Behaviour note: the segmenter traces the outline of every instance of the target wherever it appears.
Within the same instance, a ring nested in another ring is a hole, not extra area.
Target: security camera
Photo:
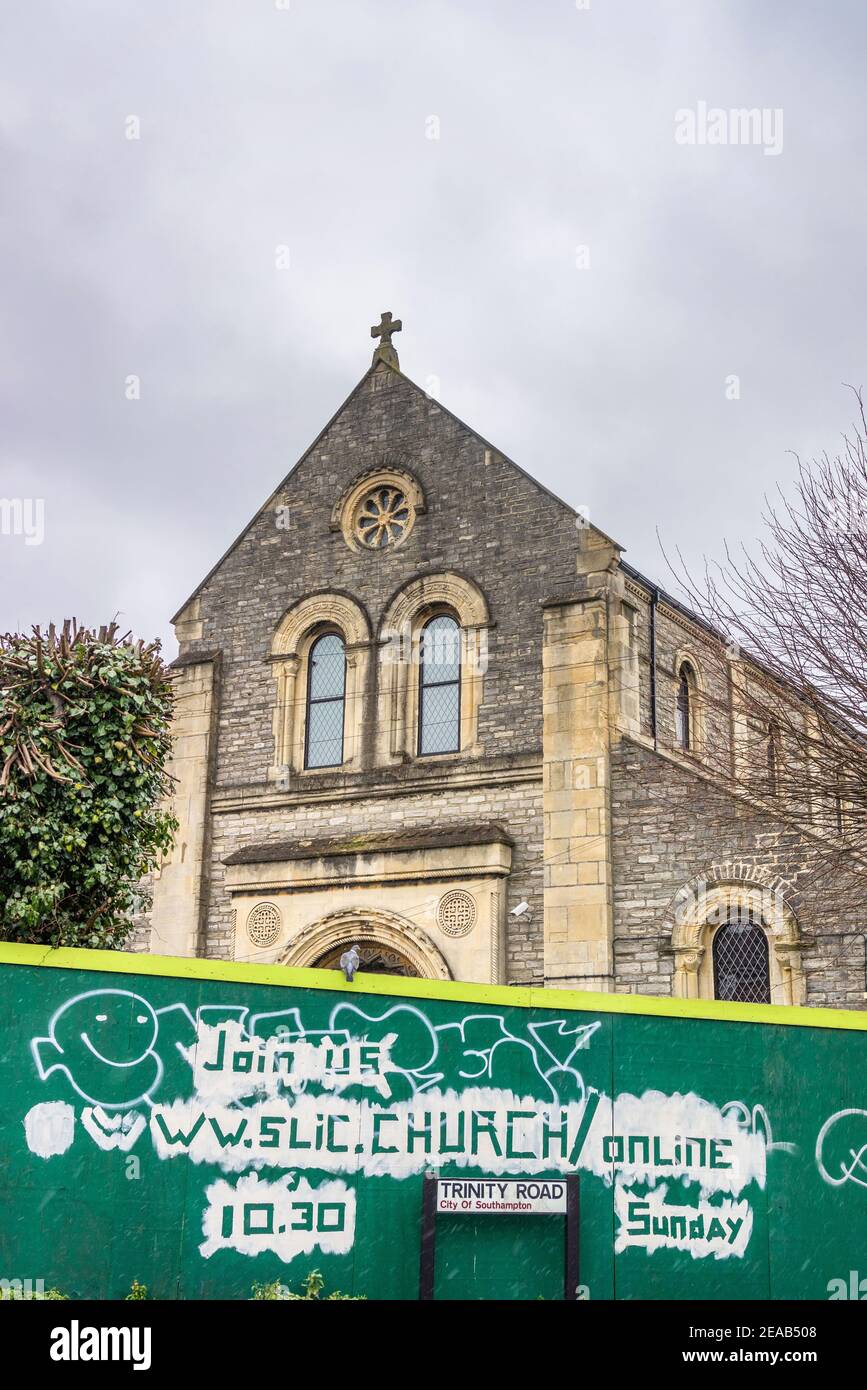
[[[527,901],[523,899],[515,908],[511,909],[511,915],[518,917],[525,915],[530,909]]]

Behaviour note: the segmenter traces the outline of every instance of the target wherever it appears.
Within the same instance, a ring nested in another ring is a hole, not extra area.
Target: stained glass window
[[[776,795],[778,788],[778,758],[777,754],[779,735],[779,727],[773,719],[768,725],[767,742],[767,758],[768,790],[771,795]]]
[[[690,706],[692,690],[692,675],[691,668],[686,664],[680,666],[676,705],[676,740],[679,747],[686,749],[691,748],[691,711]]]
[[[460,751],[460,629],[458,623],[449,615],[440,615],[431,619],[422,630],[420,646],[419,715],[419,753],[423,755]]]
[[[346,664],[344,641],[337,633],[328,633],[317,640],[311,648],[309,661],[305,767],[318,768],[340,766],[343,761],[343,748]]]
[[[767,937],[761,926],[747,913],[733,912],[714,934],[713,945],[714,992],[716,999],[752,1003],[770,1003],[769,959]]]

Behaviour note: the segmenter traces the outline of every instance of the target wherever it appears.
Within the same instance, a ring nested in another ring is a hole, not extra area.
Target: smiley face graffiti
[[[136,994],[122,990],[97,990],[80,995],[61,1006],[50,1021],[48,1036],[33,1039],[31,1049],[39,1075],[43,1080],[55,1071],[65,1072],[74,1090],[84,1099],[94,1104],[114,1108],[125,1108],[147,1099],[157,1089],[163,1073],[162,1061],[154,1050],[159,1030],[157,1015],[148,1001]]]

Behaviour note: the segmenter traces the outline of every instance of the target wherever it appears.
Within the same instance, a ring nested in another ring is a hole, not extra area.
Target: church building
[[[174,852],[155,877],[147,943],[155,953],[327,968],[354,942],[363,970],[462,981],[864,1008],[864,951],[843,949],[838,924],[826,920],[794,835],[768,818],[767,809],[734,800],[722,819],[703,759],[708,629],[624,561],[621,547],[402,374],[392,336],[402,325],[383,313],[372,364],[337,413],[178,612],[173,772],[179,829]]]

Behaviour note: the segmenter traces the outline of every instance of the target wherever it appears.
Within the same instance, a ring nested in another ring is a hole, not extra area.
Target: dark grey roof
[[[276,862],[301,859],[444,848],[497,843],[513,846],[514,841],[502,825],[495,823],[445,826],[441,828],[419,829],[363,834],[343,839],[299,839],[250,845],[234,852],[223,861],[227,865]]]
[[[219,649],[211,650],[192,650],[180,655],[170,663],[168,669],[182,668],[189,665],[204,663],[217,660],[221,654]]]

